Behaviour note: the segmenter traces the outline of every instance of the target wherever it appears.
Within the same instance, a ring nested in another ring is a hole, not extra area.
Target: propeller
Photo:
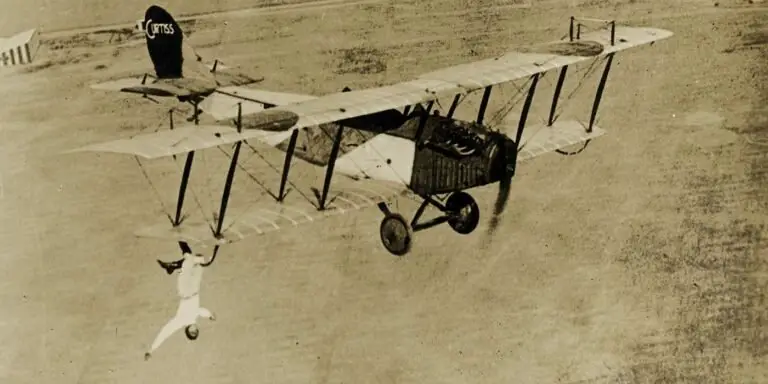
[[[516,160],[515,147],[514,143],[508,141],[505,135],[499,133],[495,135],[499,152],[498,156],[499,187],[494,207],[493,214],[490,221],[488,229],[488,235],[492,236],[496,229],[507,204],[510,193],[511,182],[515,172]]]

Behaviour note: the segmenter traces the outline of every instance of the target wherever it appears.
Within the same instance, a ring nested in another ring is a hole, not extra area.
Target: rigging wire
[[[174,221],[171,216],[170,212],[166,207],[161,195],[158,190],[154,184],[151,180],[145,169],[138,156],[133,156],[138,165],[140,170],[150,186],[155,194],[155,195],[159,202],[163,211],[168,218],[172,224]]]
[[[211,204],[211,215],[215,222],[216,213],[213,208],[214,204],[213,205],[214,200],[215,202],[212,190],[210,187],[212,179],[211,173],[211,166],[208,160],[208,156],[205,156],[205,151],[200,151],[201,158],[203,165],[203,169],[205,173],[205,187],[204,189],[208,196],[208,200]]]
[[[499,125],[523,99],[522,96],[524,90],[524,86],[531,82],[532,80],[530,77],[523,85],[522,87],[517,87],[517,85],[512,82],[516,89],[517,89],[517,93],[510,97],[508,101],[498,110],[496,112],[489,120],[492,124],[488,125],[494,126]]]
[[[196,192],[195,193],[195,188],[190,184],[192,183],[188,183],[187,186],[187,190],[191,191],[192,193],[193,198],[201,212],[203,216],[204,221],[209,225],[209,227],[213,228],[211,223],[209,223],[205,214],[205,210],[201,203],[199,198]],[[180,172],[183,172],[183,170],[177,162],[172,160],[174,164]],[[186,189],[185,192],[186,194]]]
[[[236,165],[254,182],[258,185],[268,194],[272,195],[268,188],[255,176],[246,169],[243,165],[238,162]],[[222,229],[222,233],[227,231],[229,229],[253,207],[258,202],[252,201],[245,209],[241,210],[242,213],[235,218],[231,222],[227,227]],[[312,201],[299,189],[294,186],[298,193],[300,194],[312,204]],[[221,152],[226,156],[231,159],[231,155],[222,149],[223,148],[218,147]],[[259,153],[253,149],[255,154],[257,154],[261,157]],[[249,147],[251,146],[247,144]]]
[[[276,173],[282,177],[282,171],[269,162],[255,147],[246,141],[243,142],[251,149],[253,153],[249,159],[254,156],[258,156],[261,160],[273,169]],[[300,188],[297,187],[293,182],[289,179],[285,181],[290,184],[295,190],[311,204],[312,204],[312,200],[303,193]],[[269,193],[270,193],[269,189],[262,185],[263,188]],[[244,166],[238,163],[238,166],[245,170]]]
[[[594,71],[599,60],[593,60],[593,61],[584,73],[574,89],[566,96],[560,104],[560,111],[564,110],[566,105],[568,105],[574,97],[575,93],[581,89],[585,83],[587,79]],[[556,121],[560,117],[561,113],[557,113],[554,117],[553,121]]]

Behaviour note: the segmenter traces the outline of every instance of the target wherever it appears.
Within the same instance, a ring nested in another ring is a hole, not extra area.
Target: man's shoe
[[[174,271],[175,269],[172,263],[164,262],[160,260],[157,260],[158,264],[164,269],[165,269],[168,275],[171,275]]]

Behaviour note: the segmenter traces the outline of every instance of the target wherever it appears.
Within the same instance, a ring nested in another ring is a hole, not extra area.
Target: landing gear
[[[380,226],[380,237],[383,245],[392,255],[403,256],[412,249],[414,233],[447,222],[455,232],[464,235],[469,234],[477,228],[480,218],[479,209],[475,201],[469,194],[459,191],[451,194],[444,205],[430,196],[425,197],[423,202],[416,212],[410,224],[401,214],[391,212],[385,203],[379,203],[378,207],[385,215]],[[439,209],[443,215],[422,223],[418,222],[427,206],[431,205]]]
[[[446,208],[448,212],[452,213],[450,218],[448,219],[448,223],[454,231],[460,234],[465,235],[469,234],[475,230],[480,221],[479,209],[474,199],[468,194],[464,192],[456,192],[449,197],[446,203]]]
[[[401,256],[409,252],[412,246],[413,229],[401,214],[391,213],[385,216],[380,225],[380,236],[382,243],[387,250],[394,255]]]

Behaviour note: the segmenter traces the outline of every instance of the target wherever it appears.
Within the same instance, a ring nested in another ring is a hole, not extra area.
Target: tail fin
[[[152,5],[145,11],[144,25],[147,47],[158,79],[171,79],[186,78],[197,83],[199,87],[205,88],[234,85],[245,85],[261,81],[264,78],[254,79],[244,74],[228,71],[229,73],[216,72],[216,62],[212,69],[202,62],[202,57],[195,52],[194,48],[184,41],[185,36],[179,25],[166,10],[156,5]]]
[[[145,11],[144,25],[147,47],[158,79],[177,78],[183,77],[183,73],[182,68],[184,59],[182,51],[183,39],[183,32],[178,24],[166,10],[156,5],[152,5]]]

